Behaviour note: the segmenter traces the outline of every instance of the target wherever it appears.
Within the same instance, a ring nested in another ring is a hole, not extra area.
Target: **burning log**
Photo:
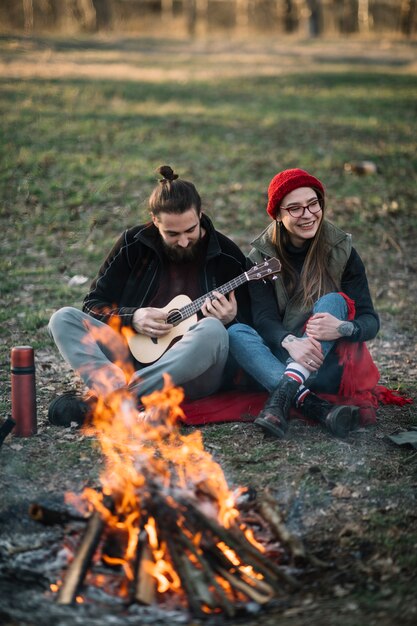
[[[189,607],[194,616],[206,616],[205,608],[211,611],[222,610],[229,618],[236,615],[236,607],[224,587],[229,587],[241,601],[245,598],[262,605],[270,601],[283,583],[294,587],[298,586],[297,581],[260,552],[246,537],[243,531],[236,524],[227,530],[214,519],[199,509],[199,505],[190,499],[180,498],[174,507],[153,486],[144,505],[154,516],[159,549],[166,544],[166,555],[178,576]],[[73,603],[80,589],[94,554],[106,529],[105,516],[96,511],[91,517],[77,553],[69,568],[58,595],[58,603],[63,604]],[[150,606],[156,599],[155,561],[149,535],[145,529],[139,533],[137,548],[137,560],[133,600]],[[193,540],[198,532],[202,539],[196,544]],[[106,560],[107,555],[101,557]]]
[[[134,598],[139,604],[150,605],[155,601],[156,591],[156,581],[151,572],[151,567],[154,563],[152,550],[149,544],[149,540],[147,532],[144,529],[139,536],[138,564],[136,570],[136,581]]]
[[[235,526],[229,532],[215,521],[202,513],[198,508],[188,503],[198,521],[202,526],[206,525],[220,541],[222,541],[239,555],[246,564],[250,565],[265,577],[272,585],[276,585],[278,578],[293,588],[298,587],[298,582],[290,575],[282,570],[266,557],[252,544],[247,539],[239,527]]]
[[[168,550],[174,566],[180,578],[187,597],[188,604],[193,614],[198,617],[203,617],[202,604],[206,604],[212,609],[214,605],[214,598],[209,593],[208,588],[203,588],[194,581],[190,563],[188,565],[186,556],[180,554],[175,541],[170,537],[166,536]]]
[[[244,593],[247,597],[260,604],[264,604],[272,599],[274,592],[273,588],[268,585],[260,585],[261,589],[258,588],[258,580],[251,578],[252,584],[244,581],[240,575],[238,576],[232,574],[227,570],[220,568],[217,570],[231,585],[231,586]]]
[[[58,604],[71,604],[73,603],[82,584],[100,540],[105,526],[105,516],[102,511],[94,511],[90,517],[80,545],[76,554],[67,572],[65,580],[59,590],[57,600]],[[113,506],[113,501],[108,495],[104,500],[110,515]]]
[[[94,512],[89,520],[87,528],[78,551],[67,572],[65,580],[59,590],[57,600],[58,604],[72,604],[74,601],[83,582],[93,556],[100,540],[104,526],[104,520],[98,512]]]
[[[89,518],[66,510],[55,508],[38,503],[32,503],[29,507],[29,516],[34,520],[47,526],[57,524],[64,524],[70,521],[74,521],[87,522]]]
[[[93,419],[109,466],[102,477],[102,493],[86,489],[84,495],[94,509],[79,547],[69,567],[58,595],[59,604],[71,604],[79,592],[91,562],[101,560],[106,564],[121,566],[126,577],[120,586],[120,595],[127,596],[140,604],[151,605],[167,594],[168,599],[174,595],[182,606],[186,603],[194,617],[204,617],[212,613],[221,613],[233,618],[244,604],[252,601],[264,606],[280,591],[283,585],[296,588],[299,582],[266,555],[263,547],[243,523],[221,469],[204,449],[200,432],[183,437],[176,424],[183,395],[167,384],[163,390],[143,399],[149,419],[139,419],[132,398],[117,394],[113,398],[119,405],[105,405],[106,415]],[[115,541],[115,553],[110,544]],[[100,546],[101,554],[95,555]]]
[[[183,533],[182,533],[180,538],[185,550],[188,550],[201,567],[204,577],[205,582],[213,587],[219,599],[219,603],[224,609],[227,615],[232,616],[234,615],[234,608],[232,604],[228,599],[226,594],[216,579],[214,571],[210,566],[209,557],[209,553],[207,549],[202,552],[198,550],[191,540]],[[206,602],[207,606],[211,607],[210,602]]]

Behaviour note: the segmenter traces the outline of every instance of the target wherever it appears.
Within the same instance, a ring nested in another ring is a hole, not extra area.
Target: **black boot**
[[[288,427],[287,418],[294,398],[300,385],[297,381],[284,374],[275,390],[270,395],[267,401],[255,421],[262,429],[278,438],[284,438]]]
[[[80,426],[87,423],[92,418],[97,401],[96,397],[92,395],[88,397],[83,397],[79,395],[74,391],[68,391],[63,394],[54,398],[51,402],[48,409],[48,420],[54,425],[59,426],[68,427],[74,422]]]
[[[318,422],[322,425],[331,433],[335,436],[341,438],[346,438],[351,430],[354,430],[359,425],[359,410],[357,406],[343,405],[333,405],[327,401],[310,392],[306,397],[302,405],[298,407],[302,414],[309,419]]]

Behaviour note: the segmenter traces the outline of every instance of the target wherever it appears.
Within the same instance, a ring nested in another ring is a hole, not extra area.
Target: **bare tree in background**
[[[359,32],[364,34],[369,33],[370,29],[371,21],[371,17],[369,11],[369,0],[358,0],[358,22]]]
[[[95,11],[95,20],[96,22],[95,26],[97,31],[102,30],[106,30],[111,28],[112,20],[112,4],[111,0],[92,0],[92,4]]]
[[[290,33],[295,32],[297,24],[296,15],[296,11],[295,6],[293,0],[284,0],[284,28],[285,32]]]
[[[97,26],[97,19],[96,10],[93,3],[93,0],[77,0],[78,21],[80,24],[83,30],[90,31],[96,30]]]
[[[22,0],[22,4],[24,21],[24,28],[25,32],[33,32],[34,20],[33,0]]]
[[[414,30],[414,25],[415,19],[417,12],[417,0],[402,0],[400,16],[400,28],[401,32],[407,36],[411,36]]]
[[[307,0],[307,5],[309,9],[310,13],[309,18],[309,33],[311,37],[316,37],[322,34],[323,28],[323,19],[322,0]]]
[[[170,22],[174,16],[174,4],[173,0],[161,0],[161,10],[163,19],[167,21],[168,22]]]
[[[244,29],[248,27],[249,23],[249,16],[250,0],[236,0],[236,24],[238,28],[242,28]]]
[[[196,6],[196,0],[184,0],[184,6],[186,22],[186,27],[187,31],[190,36],[194,36],[196,32],[197,11]]]
[[[366,36],[370,33],[400,32],[405,37],[415,36],[417,27],[417,0],[223,0],[219,3],[215,0],[133,0],[0,0],[0,31],[14,30],[28,34],[45,30],[63,33],[113,31],[137,30],[142,32],[144,25],[143,18],[163,21],[163,26],[172,28],[176,25],[183,29],[185,23],[188,34],[192,36],[204,35],[209,30],[210,20],[221,26],[224,18],[226,28],[234,27],[245,33],[267,26],[269,30],[276,26],[277,32],[294,33],[309,37],[319,37],[335,31],[343,34],[358,33]]]

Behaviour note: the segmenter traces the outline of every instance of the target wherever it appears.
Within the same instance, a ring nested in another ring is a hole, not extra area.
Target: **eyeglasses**
[[[300,205],[295,205],[287,208],[285,207],[280,207],[281,210],[286,210],[292,217],[296,218],[303,217],[306,209],[308,209],[311,214],[315,214],[322,210],[318,199],[317,198],[309,202],[306,206]]]

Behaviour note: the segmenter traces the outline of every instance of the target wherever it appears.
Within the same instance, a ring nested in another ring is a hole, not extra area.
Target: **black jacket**
[[[120,237],[108,255],[91,285],[90,290],[83,302],[83,311],[104,322],[109,323],[112,317],[116,316],[120,319],[122,326],[131,326],[133,313],[138,308],[148,306],[157,290],[163,268],[164,254],[158,229],[151,223],[129,228]],[[201,295],[206,294],[245,272],[246,268],[246,258],[236,244],[227,237],[215,230],[211,220],[203,214],[202,219],[202,227],[206,230],[208,238],[206,259],[200,273],[200,283]],[[250,303],[247,284],[243,284],[236,291],[238,306],[237,322],[251,323]]]

